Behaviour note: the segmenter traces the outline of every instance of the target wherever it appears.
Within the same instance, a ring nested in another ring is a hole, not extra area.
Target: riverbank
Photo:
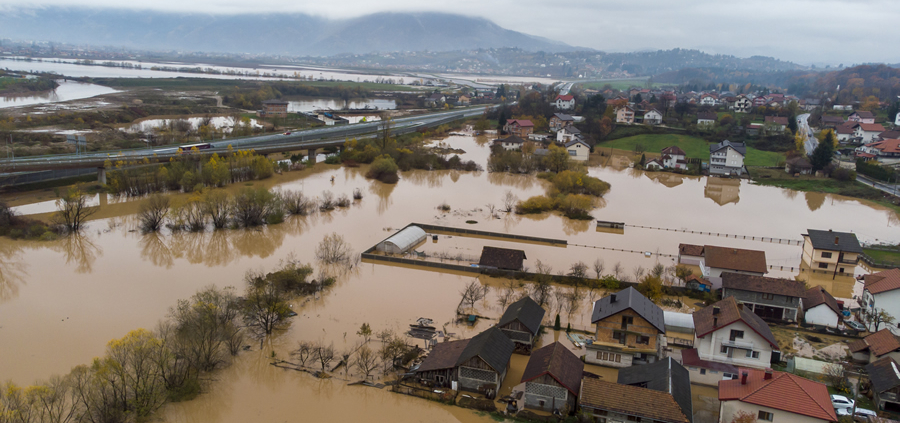
[[[750,172],[751,178],[757,185],[778,187],[807,192],[816,192],[840,195],[870,201],[889,208],[900,214],[900,205],[895,197],[892,201],[890,196],[879,190],[860,183],[854,180],[850,181],[841,181],[829,178],[806,175],[792,176],[781,169],[752,168]]]

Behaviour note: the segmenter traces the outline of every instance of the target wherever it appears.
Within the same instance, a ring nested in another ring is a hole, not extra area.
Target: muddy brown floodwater
[[[526,251],[530,269],[538,259],[561,272],[577,261],[604,260],[607,274],[619,262],[627,279],[638,266],[648,269],[658,262],[670,266],[681,242],[765,250],[770,265],[786,266],[789,270],[772,269],[770,276],[793,277],[799,274],[801,246],[689,233],[693,231],[799,240],[807,228],[855,231],[862,241],[900,241],[897,214],[883,207],[839,196],[802,193],[747,183],[637,171],[617,166],[591,167],[589,173],[611,183],[612,189],[593,212],[595,218],[664,229],[626,227],[623,231],[596,231],[593,221],[572,221],[553,214],[522,216],[488,212],[487,204],[500,205],[507,189],[522,199],[544,193],[545,183],[533,176],[451,171],[405,171],[396,186],[364,179],[365,168],[347,168],[318,164],[314,169],[277,176],[254,185],[304,191],[310,197],[326,191],[349,195],[358,187],[365,197],[348,208],[304,217],[289,217],[285,223],[257,229],[194,233],[140,234],[134,217],[139,201],[100,196],[93,199],[101,208],[83,235],[50,242],[0,241],[0,379],[26,384],[65,372],[102,354],[107,342],[137,328],[153,328],[175,303],[207,285],[242,287],[242,276],[248,269],[271,269],[290,254],[312,262],[316,245],[327,234],[338,231],[359,253],[411,222],[417,222],[569,240],[567,247],[442,236],[419,247],[425,252],[453,252],[477,258],[483,245],[515,246]],[[299,415],[314,420],[360,420],[375,417],[397,421],[488,421],[469,411],[369,387],[345,386],[355,376],[338,374],[336,379],[320,380],[307,374],[270,367],[266,358],[273,352],[285,358],[299,340],[323,340],[344,351],[359,340],[356,331],[366,321],[376,332],[389,327],[399,331],[420,317],[428,317],[457,337],[469,337],[495,323],[485,318],[472,327],[454,322],[461,289],[474,276],[362,262],[320,296],[296,300],[293,307],[299,314],[288,329],[262,348],[241,354],[232,366],[217,373],[207,392],[195,400],[165,407],[162,418],[172,422],[293,420]],[[54,210],[52,194],[40,192],[6,198],[23,213],[45,218]],[[467,152],[461,157],[485,165],[489,151],[484,140],[452,135],[443,141]],[[504,279],[480,278],[495,289],[476,309],[479,314],[497,319],[504,309],[499,301]],[[562,322],[577,328],[589,328],[590,299],[586,298],[576,308],[562,311]],[[852,282],[838,282],[828,287],[844,297]],[[542,342],[569,341],[550,329]],[[521,373],[526,359],[518,357],[510,374]],[[452,211],[440,212],[436,206],[446,201]],[[184,202],[189,196],[178,193],[172,202]],[[510,378],[503,389],[518,384]],[[555,309],[544,323],[551,324]]]

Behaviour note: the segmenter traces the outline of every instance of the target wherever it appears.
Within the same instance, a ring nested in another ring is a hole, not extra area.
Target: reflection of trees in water
[[[516,227],[523,217],[513,212],[509,213],[505,213],[502,218],[504,225],[504,229],[509,232]]]
[[[160,267],[171,268],[174,263],[174,255],[171,249],[162,235],[157,232],[151,232],[144,235],[139,242],[141,249],[140,255],[143,259],[148,260],[154,265]]]
[[[356,178],[364,179],[364,175],[361,167],[347,167],[343,167],[344,178],[348,181],[358,179]]]
[[[825,201],[826,195],[823,193],[805,192],[805,196],[808,207],[810,211],[815,211],[822,207]]]
[[[535,184],[536,179],[531,175],[512,174],[504,172],[489,172],[487,176],[488,182],[494,185],[507,186],[522,189],[531,189]]]
[[[26,270],[26,266],[22,261],[22,250],[20,243],[7,240],[0,240],[0,304],[15,297],[18,295],[19,285],[23,283],[24,278],[27,274]]]
[[[385,184],[374,180],[369,187],[369,191],[376,196],[379,200],[377,208],[378,214],[380,215],[387,211],[392,203],[390,196],[397,184]]]
[[[888,226],[896,226],[900,225],[900,212],[897,212],[891,209],[885,209],[885,211],[888,223],[887,222]]]
[[[459,180],[461,172],[457,170],[452,170],[450,171],[449,172],[450,180],[455,183]]]
[[[440,188],[443,184],[443,179],[452,171],[442,170],[429,171],[425,170],[411,170],[402,174],[404,180],[411,182],[416,185],[424,185],[433,188]]]
[[[784,189],[781,189],[781,194],[786,198],[793,200],[798,196],[799,192],[791,189],[782,188]]]
[[[563,218],[563,230],[565,234],[570,235],[575,235],[579,233],[586,232],[590,227],[593,220],[586,220]]]
[[[102,255],[102,250],[91,241],[89,237],[81,233],[72,233],[58,240],[51,248],[55,251],[61,251],[65,255],[67,264],[74,263],[76,266],[75,271],[78,273],[91,273],[93,265],[97,258]]]

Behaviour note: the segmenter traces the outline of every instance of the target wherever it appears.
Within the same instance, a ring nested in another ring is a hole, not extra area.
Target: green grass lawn
[[[597,90],[602,89],[607,85],[609,85],[615,90],[625,90],[634,87],[645,88],[647,84],[647,78],[643,78],[639,79],[634,79],[610,81],[596,81],[580,83],[576,83],[586,89],[593,89]],[[668,84],[652,83],[653,87],[658,87]]]
[[[603,142],[597,145],[601,148],[612,148],[633,151],[636,144],[641,144],[645,146],[648,152],[660,153],[662,149],[673,145],[683,149],[689,158],[699,158],[705,161],[709,160],[709,143],[702,139],[693,136],[673,134],[644,134]],[[763,151],[748,147],[745,162],[745,166],[776,166],[785,159],[782,153]]]
[[[900,252],[894,251],[889,251],[879,250],[875,249],[863,248],[864,253],[873,259],[876,263],[884,263],[896,267],[900,267]]]

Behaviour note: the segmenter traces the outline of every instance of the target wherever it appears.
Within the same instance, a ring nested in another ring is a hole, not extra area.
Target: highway
[[[262,153],[321,148],[342,145],[347,137],[357,137],[376,133],[384,122],[377,122],[325,127],[293,132],[289,135],[274,134],[210,141],[212,148],[202,150],[201,155],[227,151],[230,145],[234,150],[253,149]],[[19,157],[14,159],[0,159],[0,168],[4,172],[9,172],[101,167],[106,160],[118,161],[122,160],[133,161],[148,159],[153,162],[168,161],[168,157],[179,157],[178,146],[164,146],[157,148],[143,148],[128,150],[96,151],[82,154],[68,154]],[[413,132],[421,128],[437,126],[458,119],[474,117],[483,114],[484,106],[471,108],[406,117],[393,120],[393,134],[401,134]]]

